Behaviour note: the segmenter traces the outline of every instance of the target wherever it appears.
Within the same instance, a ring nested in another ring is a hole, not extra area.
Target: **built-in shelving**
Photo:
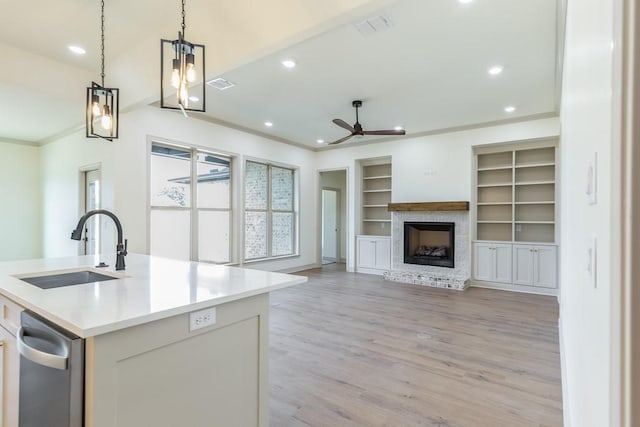
[[[361,202],[362,210],[362,235],[388,236],[391,234],[391,215],[388,209],[388,205],[391,201],[392,184],[391,167],[390,159],[377,159],[379,160],[362,161],[362,183],[362,198]]]
[[[472,215],[475,233],[473,237],[473,280],[484,286],[538,293],[550,295],[557,293],[558,212],[556,203],[558,191],[558,166],[556,162],[557,139],[553,139],[474,147],[475,168],[474,173],[475,182],[473,190],[475,194]]]
[[[476,240],[515,242],[533,242],[554,243],[556,233],[556,179],[555,146],[513,149],[496,152],[478,153],[476,157]]]

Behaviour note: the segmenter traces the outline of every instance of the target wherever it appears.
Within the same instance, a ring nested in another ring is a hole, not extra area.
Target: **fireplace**
[[[404,222],[404,263],[411,264],[425,265],[454,268],[455,232],[455,223],[449,222]]]

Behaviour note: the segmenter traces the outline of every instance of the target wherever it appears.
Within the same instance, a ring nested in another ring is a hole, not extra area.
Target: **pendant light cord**
[[[104,4],[104,0],[102,0],[101,3],[101,81],[102,87],[104,87],[105,71],[105,65],[104,67],[105,57],[104,53],[105,47],[105,23]]]
[[[186,38],[185,33],[186,24],[185,21],[185,4],[186,0],[182,0],[182,22],[181,26],[182,30],[183,38]]]

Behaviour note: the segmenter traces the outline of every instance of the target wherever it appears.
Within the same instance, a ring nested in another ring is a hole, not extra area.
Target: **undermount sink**
[[[108,281],[123,278],[116,276],[112,276],[89,270],[62,273],[57,271],[55,274],[42,275],[42,273],[28,277],[16,277],[19,279],[42,289],[49,289],[74,285]]]

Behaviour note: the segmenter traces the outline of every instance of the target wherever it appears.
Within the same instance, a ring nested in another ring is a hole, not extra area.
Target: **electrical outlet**
[[[214,307],[190,313],[189,320],[190,318],[190,331],[192,331],[213,325],[216,323],[216,309],[217,308]]]

